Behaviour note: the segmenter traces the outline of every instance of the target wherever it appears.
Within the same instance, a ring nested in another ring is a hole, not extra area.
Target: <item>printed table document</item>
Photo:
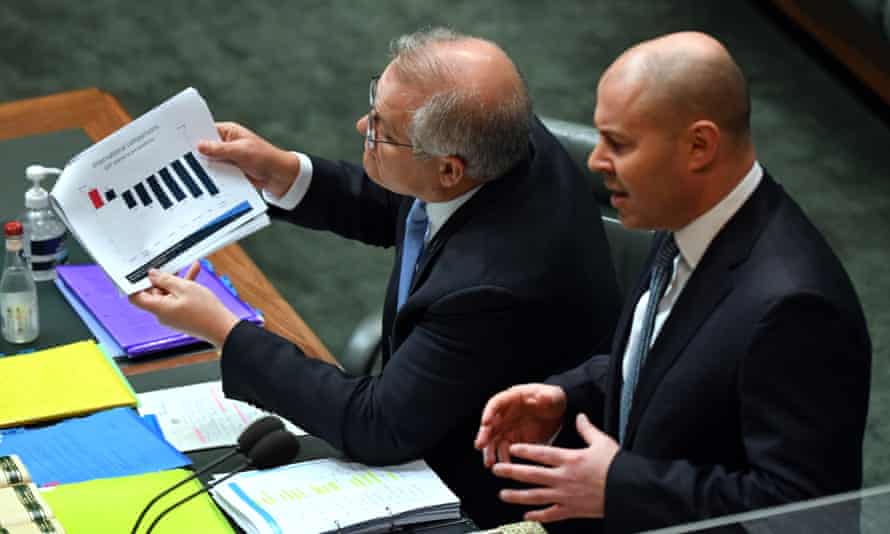
[[[122,291],[131,294],[150,287],[146,272],[153,267],[173,272],[212,252],[269,224],[265,202],[236,166],[203,157],[195,148],[200,140],[218,140],[219,136],[207,104],[195,89],[188,88],[79,154],[65,167],[50,195],[54,207],[75,237]]]
[[[172,388],[138,394],[141,414],[154,414],[157,419],[166,440],[177,449],[184,452],[210,448],[235,445],[238,436],[246,426],[267,413],[242,402],[226,398],[223,393],[220,380]],[[305,431],[282,419],[287,430],[299,435],[306,435]]]

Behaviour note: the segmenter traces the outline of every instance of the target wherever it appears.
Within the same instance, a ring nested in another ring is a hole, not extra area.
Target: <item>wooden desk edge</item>
[[[95,88],[90,88],[0,104],[0,141],[13,138],[71,129],[82,129],[94,142],[102,139],[132,120],[116,98],[110,94]],[[295,343],[309,356],[337,365],[336,360],[321,341],[267,279],[239,245],[232,244],[211,255],[211,260],[221,273],[229,275],[243,300],[263,311],[267,329]],[[218,359],[220,354],[216,350],[189,355],[135,362],[121,360],[120,365],[125,374],[130,375]]]

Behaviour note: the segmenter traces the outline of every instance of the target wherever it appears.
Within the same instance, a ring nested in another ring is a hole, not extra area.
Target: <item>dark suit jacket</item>
[[[871,345],[859,301],[843,268],[816,228],[777,183],[766,174],[760,186],[715,238],[677,300],[642,369],[628,424],[626,440],[607,476],[604,525],[607,532],[630,532],[719,516],[859,488],[862,480],[862,444],[870,384]],[[629,297],[618,323],[611,358],[597,357],[576,369],[550,380],[566,389],[572,414],[604,407],[604,431],[617,437],[622,361],[634,307],[645,288],[642,281]],[[653,246],[655,250],[665,237],[657,237]]]
[[[395,309],[404,222],[412,200],[392,193],[372,183],[359,166],[313,158],[314,180],[303,202],[292,212],[272,209],[273,215],[307,227],[328,230],[369,244],[398,247],[384,307],[384,371],[379,377],[349,376],[332,366],[305,357],[297,346],[245,322],[238,324],[225,342],[221,361],[225,395],[259,405],[285,417],[359,461],[370,464],[394,464],[423,457],[461,499],[466,512],[482,527],[521,519],[521,509],[499,502],[496,491],[505,484],[484,469],[481,456],[472,446],[484,403],[495,393],[514,384],[539,380],[577,365],[598,346],[607,350],[620,307],[620,299],[603,229],[587,183],[571,159],[536,119],[531,129],[531,155],[504,176],[484,186],[450,217],[425,249],[409,297],[398,314]]]

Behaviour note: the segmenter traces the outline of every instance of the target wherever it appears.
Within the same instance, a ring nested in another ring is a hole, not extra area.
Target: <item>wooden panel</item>
[[[98,141],[132,120],[114,96],[97,89],[91,88],[13,102],[0,105],[0,141],[10,139],[74,128],[83,129],[92,140]],[[268,280],[240,246],[233,244],[211,255],[210,259],[218,271],[229,276],[242,298],[251,305],[262,310],[266,321],[266,328],[298,345],[308,355],[337,365],[336,361],[323,344]],[[125,374],[130,375],[218,359],[218,351],[206,351],[197,354],[142,360],[138,362],[119,362]]]
[[[846,1],[815,2],[795,0],[769,0],[774,5],[814,38],[878,95],[886,104],[890,105],[890,41],[882,37],[878,28],[874,28]]]

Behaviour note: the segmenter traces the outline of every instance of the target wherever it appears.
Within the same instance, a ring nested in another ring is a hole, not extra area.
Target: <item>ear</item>
[[[688,163],[690,171],[699,171],[711,165],[717,156],[717,152],[721,138],[721,133],[719,128],[714,122],[706,120],[700,120],[691,124],[688,130],[689,138],[689,158]]]
[[[459,184],[463,179],[465,175],[465,162],[458,156],[445,156],[439,158],[438,174],[439,178],[439,182],[442,188],[447,190],[452,188]]]

